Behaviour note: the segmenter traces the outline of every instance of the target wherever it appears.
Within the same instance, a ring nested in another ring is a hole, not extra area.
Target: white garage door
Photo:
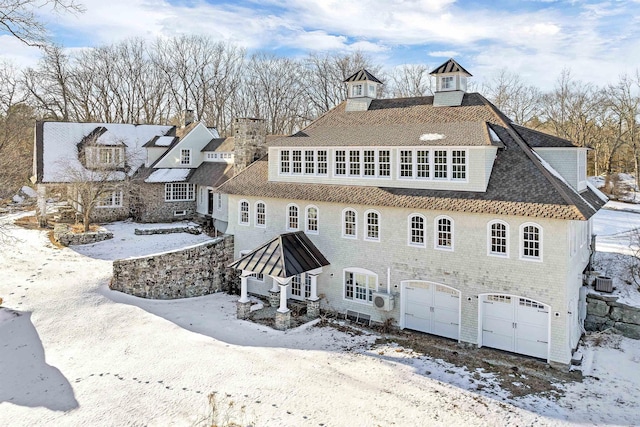
[[[403,322],[402,327],[454,339],[459,339],[460,299],[460,292],[452,288],[437,283],[418,281],[403,282],[403,309],[401,314]]]
[[[547,359],[548,355],[549,313],[548,306],[522,297],[503,295],[484,295],[480,298],[482,306],[482,345],[531,356]]]

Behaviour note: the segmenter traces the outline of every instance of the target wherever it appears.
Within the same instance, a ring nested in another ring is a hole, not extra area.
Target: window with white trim
[[[311,294],[311,282],[309,274],[302,273],[292,277],[291,284],[291,294],[294,299],[299,299],[310,298]]]
[[[378,176],[381,177],[387,177],[387,178],[391,176],[391,161],[390,150],[377,150],[378,160]]]
[[[342,232],[342,236],[348,238],[357,238],[357,212],[352,209],[346,209],[343,211]]]
[[[447,150],[434,150],[434,179],[447,179]]]
[[[327,150],[317,150],[317,156],[316,154],[317,162],[317,174],[320,175],[327,175],[328,173],[328,159]]]
[[[451,178],[454,180],[462,180],[466,179],[466,151],[462,150],[451,150]]]
[[[335,167],[334,174],[338,176],[342,176],[346,175],[346,151],[344,150],[336,150],[335,153]]]
[[[306,206],[305,230],[306,232],[312,234],[318,234],[318,208],[315,206]]]
[[[123,194],[121,190],[116,190],[103,195],[98,201],[96,207],[101,208],[117,208],[123,206]]]
[[[250,216],[249,209],[250,209],[249,202],[245,200],[241,200],[239,203],[239,214],[238,221],[240,225],[249,225],[250,220]]]
[[[363,84],[356,84],[352,85],[352,96],[362,96],[363,94]]]
[[[287,230],[299,230],[299,210],[298,206],[294,204],[287,205],[287,222],[286,226]]]
[[[315,152],[312,150],[305,150],[304,154],[305,160],[305,169],[304,173],[310,175],[316,174],[315,173]]]
[[[194,184],[188,183],[165,183],[165,201],[191,201],[195,200],[195,188]]]
[[[180,164],[183,165],[191,165],[191,149],[181,149],[180,152]]]
[[[539,225],[532,223],[525,223],[520,228],[520,259],[542,261],[542,229]]]
[[[360,176],[360,151],[358,150],[350,150],[349,153],[349,175],[352,176]]]
[[[262,228],[266,227],[266,206],[264,202],[261,201],[257,201],[255,207],[256,212],[255,215],[255,226],[258,227]]]
[[[292,173],[295,174],[302,174],[302,150],[292,150]]]
[[[488,227],[488,251],[489,255],[505,257],[508,257],[508,224],[499,220],[489,222]]]
[[[467,166],[468,158],[466,149],[439,149],[416,148],[412,149],[398,149],[398,178],[402,179],[437,180],[466,181],[467,177]]]
[[[343,278],[344,282],[344,299],[364,303],[372,303],[373,292],[377,291],[378,285],[378,278],[377,274],[367,270],[359,268],[349,268],[344,270],[344,274]]]
[[[451,90],[455,89],[455,87],[454,76],[444,76],[442,77],[441,78],[441,90]]]
[[[320,176],[324,176],[328,175],[328,157],[327,150],[317,150],[313,149],[299,150],[292,150],[284,149],[279,151],[279,175],[297,175]]]
[[[290,167],[290,151],[288,150],[281,150],[280,153],[280,173],[283,174],[289,174],[291,170]]]
[[[425,227],[426,221],[425,217],[419,214],[414,214],[409,216],[409,245],[412,246],[422,247],[426,247],[425,231],[426,231]]]
[[[364,168],[363,172],[364,176],[375,176],[376,174],[375,150],[363,150],[363,160]]]
[[[102,167],[115,168],[124,166],[124,147],[119,147],[89,146],[85,148],[86,163],[88,168],[94,167],[98,168]]]
[[[365,212],[366,225],[365,236],[365,240],[374,241],[380,241],[380,216],[378,212],[374,211]]]
[[[441,216],[436,218],[435,221],[436,225],[435,226],[436,230],[435,235],[435,248],[440,249],[453,250],[453,220],[448,217]]]

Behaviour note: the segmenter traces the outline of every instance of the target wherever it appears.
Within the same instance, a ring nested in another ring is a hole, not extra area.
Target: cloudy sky
[[[218,40],[229,41],[253,51],[267,51],[283,56],[302,56],[311,51],[347,52],[361,50],[388,69],[401,64],[425,64],[432,68],[453,57],[474,75],[477,84],[492,79],[502,68],[519,74],[523,80],[544,90],[552,88],[562,69],[567,68],[576,79],[601,85],[615,81],[622,73],[633,74],[640,68],[640,0],[600,1],[506,0],[191,0],[81,0],[87,11],[80,15],[57,15],[47,12],[46,16],[55,41],[69,48],[93,47],[136,36],[150,38],[187,33],[207,34]],[[40,55],[37,49],[27,48],[8,36],[0,34],[0,57],[8,58],[21,65],[32,65]]]

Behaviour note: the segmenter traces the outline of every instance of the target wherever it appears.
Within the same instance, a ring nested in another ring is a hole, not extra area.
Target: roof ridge
[[[504,124],[505,128],[525,154],[542,173],[549,183],[550,182],[566,203],[575,207],[584,219],[586,219],[585,215],[578,207],[566,190],[565,185],[560,183],[546,167],[542,163],[517,130],[513,127],[513,123],[511,120],[507,123],[505,115],[497,109],[498,108],[480,94],[478,94],[483,102],[491,109],[499,120]]]

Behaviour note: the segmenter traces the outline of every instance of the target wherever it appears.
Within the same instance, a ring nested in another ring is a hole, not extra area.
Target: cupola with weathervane
[[[383,83],[365,69],[363,68],[344,80],[347,86],[347,96],[346,111],[366,111],[368,108],[372,100],[376,98],[380,90],[380,87]]]
[[[434,94],[434,106],[460,106],[464,95],[467,89],[467,77],[473,76],[454,60],[450,59],[432,71],[430,75],[434,76],[436,80],[436,90]]]

